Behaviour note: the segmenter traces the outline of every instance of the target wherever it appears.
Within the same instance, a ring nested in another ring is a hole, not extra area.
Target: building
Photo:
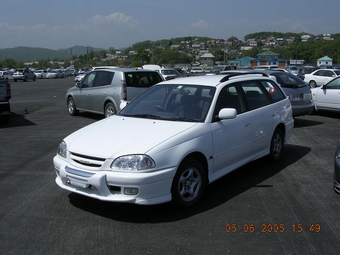
[[[210,53],[206,53],[204,54],[200,57],[200,61],[202,65],[208,66],[212,66],[214,65],[215,57],[215,56]]]
[[[330,57],[326,56],[323,57],[318,59],[317,61],[317,65],[318,67],[323,66],[331,66],[333,65],[332,60]]]

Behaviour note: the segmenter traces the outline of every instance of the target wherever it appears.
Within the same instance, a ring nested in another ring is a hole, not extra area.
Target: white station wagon
[[[284,144],[291,136],[294,123],[290,101],[278,84],[265,74],[231,74],[227,75],[202,76],[174,79],[156,84],[138,96],[117,114],[87,126],[66,137],[60,144],[54,160],[56,175],[56,183],[63,189],[90,197],[106,201],[142,204],[155,204],[173,201],[176,205],[184,207],[192,206],[199,201],[207,185],[245,164],[268,154],[274,161],[281,158]]]

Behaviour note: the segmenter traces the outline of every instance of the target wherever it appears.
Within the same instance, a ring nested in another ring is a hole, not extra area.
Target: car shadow
[[[321,121],[317,121],[308,119],[297,118],[294,118],[294,128],[300,128],[314,126],[321,125],[325,123]]]
[[[272,162],[266,157],[254,161],[238,169],[216,181],[208,186],[200,202],[192,207],[184,209],[174,207],[171,203],[167,203],[158,205],[151,205],[147,206],[119,203],[105,202],[87,197],[74,193],[69,193],[69,202],[74,206],[82,210],[107,218],[118,221],[134,223],[150,223],[171,222],[181,220],[201,213],[212,209],[226,203],[235,197],[254,187],[259,188],[267,188],[275,190],[275,185],[262,185],[261,183],[282,171],[287,167],[299,160],[311,151],[311,148],[288,144],[284,147],[284,158],[278,162]]]
[[[2,121],[0,123],[0,128],[9,128],[14,127],[29,126],[36,125],[35,123],[28,120],[27,120],[25,115],[18,114],[11,112],[10,118],[8,123],[6,123]]]

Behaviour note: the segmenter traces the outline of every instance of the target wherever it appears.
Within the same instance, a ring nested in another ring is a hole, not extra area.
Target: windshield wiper
[[[182,121],[195,122],[199,121],[196,119],[181,117],[173,117],[175,118],[170,118],[167,120]]]
[[[159,119],[161,118],[160,116],[149,114],[135,114],[133,115],[129,115],[129,117],[133,117],[144,118]]]

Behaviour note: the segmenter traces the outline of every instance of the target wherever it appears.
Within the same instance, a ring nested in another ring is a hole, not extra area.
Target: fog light
[[[124,194],[127,195],[137,195],[139,191],[138,188],[124,188]]]

